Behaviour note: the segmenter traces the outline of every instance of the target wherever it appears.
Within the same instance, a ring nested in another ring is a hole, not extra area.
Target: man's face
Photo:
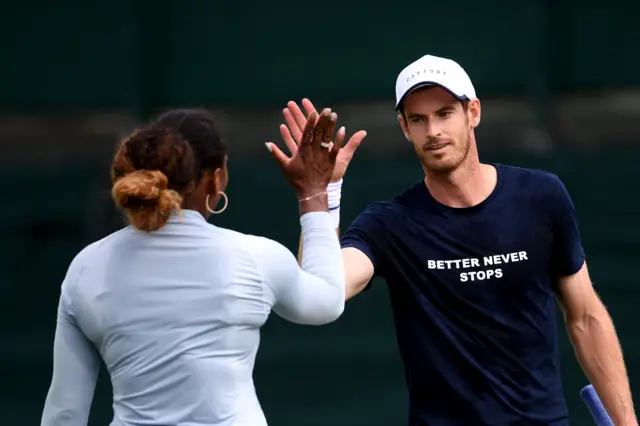
[[[479,122],[480,112],[480,105],[477,99],[468,101],[465,106],[448,92],[440,87],[435,86],[417,90],[409,94],[403,102],[404,116],[399,114],[399,120],[407,139],[411,141],[418,156],[426,169],[433,172],[448,173],[458,168],[466,158],[470,148],[473,130]]]

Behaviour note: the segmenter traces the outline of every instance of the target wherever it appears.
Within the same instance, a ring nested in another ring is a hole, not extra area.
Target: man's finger
[[[313,112],[316,112],[316,108],[315,107],[309,99],[305,98],[303,98],[301,103],[307,114],[308,115],[309,115]]]
[[[290,153],[293,155],[297,152],[298,144],[294,139],[287,125],[282,124],[280,127],[280,132],[283,139]]]
[[[330,154],[333,161],[337,156],[343,145],[345,137],[346,131],[345,127],[343,125],[338,131],[336,135],[335,141],[332,146],[331,149]]]
[[[278,146],[273,143],[269,142],[265,144],[267,148],[271,153],[273,157],[279,165],[283,168],[285,168],[287,164],[290,160],[290,158],[279,149]]]
[[[367,135],[367,131],[361,130],[352,135],[348,142],[344,145],[343,149],[351,155],[352,155]]]
[[[294,102],[290,100],[287,104],[287,107],[298,125],[300,129],[304,128],[306,122],[306,118],[305,116],[298,105]]]
[[[299,126],[297,122],[294,118],[291,112],[288,108],[283,109],[283,114],[286,123],[295,142],[299,143],[302,136],[302,130],[305,125]]]

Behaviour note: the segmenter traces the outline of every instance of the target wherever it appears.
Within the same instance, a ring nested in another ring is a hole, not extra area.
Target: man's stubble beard
[[[471,143],[471,132],[469,131],[464,139],[464,141],[459,147],[454,146],[455,151],[449,160],[442,161],[436,160],[432,162],[427,161],[425,158],[426,157],[425,152],[421,152],[419,149],[415,149],[416,153],[419,157],[425,170],[437,174],[448,174],[459,168],[465,161],[469,155]]]

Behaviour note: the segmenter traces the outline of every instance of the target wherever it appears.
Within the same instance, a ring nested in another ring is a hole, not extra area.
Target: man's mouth
[[[426,149],[428,151],[436,151],[441,149],[445,147],[450,144],[447,142],[443,143],[440,143],[427,146]]]

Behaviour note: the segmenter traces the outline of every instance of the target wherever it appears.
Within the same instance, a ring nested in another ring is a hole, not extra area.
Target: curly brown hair
[[[164,226],[173,212],[180,212],[182,201],[195,187],[206,171],[211,171],[223,166],[228,147],[223,143],[212,115],[204,109],[168,110],[148,126],[134,132],[122,141],[112,163],[111,174],[113,184],[112,197],[117,207],[123,210],[132,226],[141,231],[152,232]]]
[[[192,182],[194,165],[193,152],[188,142],[179,135],[173,134],[170,130],[153,126],[135,132],[123,141],[114,159],[111,173],[113,183],[112,196],[116,206],[123,210],[132,226],[139,230],[149,232],[157,230],[166,224],[172,212],[180,210],[183,196]]]

